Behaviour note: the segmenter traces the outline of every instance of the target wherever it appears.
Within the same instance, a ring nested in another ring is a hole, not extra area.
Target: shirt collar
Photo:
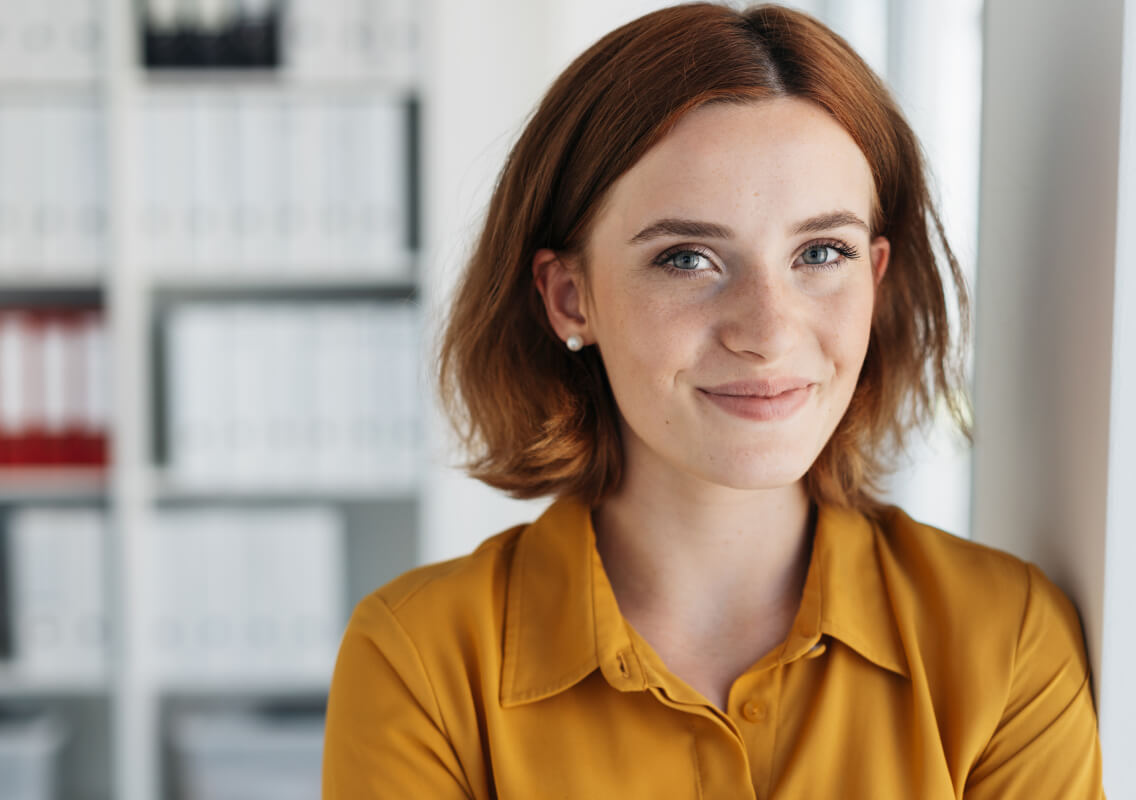
[[[806,581],[806,593],[818,598],[820,632],[831,635],[877,665],[910,678],[906,654],[897,625],[896,616],[879,556],[879,548],[884,534],[877,525],[858,511],[823,505],[818,512],[812,559]]]
[[[589,508],[572,499],[558,500],[519,535],[507,587],[501,693],[502,706],[508,707],[542,699],[570,688],[598,668],[609,683],[623,692],[647,688],[647,675],[632,642],[599,557]],[[830,507],[819,508],[812,557],[798,614],[782,653],[786,662],[808,651],[823,634],[831,635],[879,666],[908,677],[908,667],[876,551],[877,530],[869,520],[857,512]]]

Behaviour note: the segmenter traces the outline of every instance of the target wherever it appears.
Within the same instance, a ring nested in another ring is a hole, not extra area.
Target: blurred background
[[[611,28],[667,3],[629,0],[0,0],[0,795],[6,799],[317,798],[324,701],[339,638],[352,608],[365,594],[416,564],[460,555],[507,525],[533,518],[545,504],[511,501],[465,478],[431,393],[432,341],[504,157],[544,89],[574,56]],[[949,237],[973,285],[978,248],[983,18],[982,0],[818,0],[793,4],[821,18],[846,37],[891,86],[925,146]],[[965,537],[973,527],[972,454],[963,443],[938,429],[912,444],[888,492],[914,516]]]

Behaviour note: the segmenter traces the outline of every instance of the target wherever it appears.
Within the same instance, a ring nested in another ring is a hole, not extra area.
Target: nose
[[[768,269],[754,268],[734,276],[719,294],[720,306],[718,316],[719,338],[723,345],[733,352],[764,361],[772,362],[792,351],[799,335],[798,312],[793,288],[787,277],[783,277]]]

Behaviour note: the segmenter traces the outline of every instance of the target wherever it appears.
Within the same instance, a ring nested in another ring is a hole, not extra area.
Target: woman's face
[[[620,412],[627,472],[748,489],[780,488],[797,482],[811,466],[848,407],[867,349],[876,285],[886,268],[889,246],[885,238],[869,236],[874,187],[868,163],[848,133],[817,105],[798,99],[778,99],[742,105],[711,104],[691,112],[610,189],[587,244],[587,274],[558,260],[533,262],[552,323],[562,338],[574,334],[599,350]]]

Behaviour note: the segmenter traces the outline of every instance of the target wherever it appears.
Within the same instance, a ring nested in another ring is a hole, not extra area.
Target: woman
[[[921,798],[1100,798],[1099,744],[1080,627],[1072,606],[1035,566],[924,526],[873,498],[893,447],[942,400],[962,419],[958,349],[950,337],[947,277],[965,312],[965,289],[927,193],[917,142],[881,83],[841,39],[804,14],[769,5],[742,12],[698,3],[652,13],[606,36],[569,67],[548,92],[505,165],[449,320],[439,364],[443,390],[472,450],[471,473],[520,497],[558,497],[541,519],[491,538],[469,557],[412,571],[359,603],[344,638],[329,699],[324,780],[326,798]]]

